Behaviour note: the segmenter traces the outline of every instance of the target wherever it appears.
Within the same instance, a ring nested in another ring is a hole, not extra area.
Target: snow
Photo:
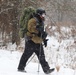
[[[50,66],[50,68],[55,68],[55,71],[49,75],[76,75],[76,60],[75,62],[76,58],[76,49],[73,47],[76,46],[75,42],[74,44],[74,39],[69,39],[63,40],[60,42],[59,43],[58,39],[53,36],[49,37],[48,35],[47,39],[49,39],[47,46],[48,47],[44,47],[44,48],[46,59],[48,62]],[[23,74],[25,73],[18,72],[17,69],[19,62],[20,59],[23,52],[22,52],[16,48],[16,44],[14,42],[13,46],[10,42],[7,46],[7,50],[6,47],[0,47],[0,75],[25,75]],[[25,69],[27,72],[27,73],[24,74],[26,75],[39,75],[37,74],[41,75],[45,75],[41,67],[41,65],[39,71],[40,71],[38,74],[38,63],[39,65],[37,57],[34,57],[32,61],[29,63],[28,64]],[[25,40],[23,38],[21,41],[20,47],[21,47],[23,48],[25,44],[24,43]],[[59,72],[58,70],[59,67]]]
[[[27,65],[26,69],[27,73],[18,72],[17,69],[18,64],[21,56],[22,54],[22,53],[17,51],[13,51],[12,53],[9,51],[0,49],[0,75],[25,75],[23,74],[28,75],[39,75],[37,74],[41,75],[45,75],[41,67],[41,65],[39,71],[40,71],[38,74],[38,63],[31,62]],[[55,71],[49,75],[76,75],[76,72],[73,70],[69,68],[64,68],[62,65],[60,69],[58,73],[55,67]]]

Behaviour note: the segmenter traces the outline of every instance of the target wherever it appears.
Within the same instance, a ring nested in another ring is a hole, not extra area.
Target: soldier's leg
[[[46,71],[50,69],[50,68],[45,58],[44,52],[42,44],[40,45],[36,48],[35,52],[39,60],[44,72],[48,72]],[[40,49],[40,47],[41,47],[41,48]]]
[[[24,70],[25,67],[28,60],[33,53],[34,52],[31,46],[31,44],[29,40],[27,43],[26,41],[26,45],[25,50],[21,57],[18,68],[18,70]]]

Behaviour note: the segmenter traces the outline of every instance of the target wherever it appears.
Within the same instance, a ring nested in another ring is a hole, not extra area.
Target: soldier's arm
[[[38,34],[38,30],[36,28],[36,21],[33,17],[33,19],[30,19],[28,23],[28,30],[31,34],[32,33]]]

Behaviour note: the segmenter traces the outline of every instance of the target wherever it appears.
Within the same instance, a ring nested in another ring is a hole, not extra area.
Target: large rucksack
[[[23,38],[25,35],[27,31],[27,27],[29,19],[30,19],[34,16],[33,15],[35,12],[36,11],[35,8],[31,7],[27,7],[27,9],[26,7],[22,13],[20,20],[20,24],[19,22],[20,28],[19,33],[21,38]]]

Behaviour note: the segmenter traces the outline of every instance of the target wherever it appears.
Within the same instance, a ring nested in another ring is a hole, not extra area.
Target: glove
[[[43,42],[45,46],[46,47],[47,47],[47,43],[48,39],[44,39],[46,40],[43,40]]]

